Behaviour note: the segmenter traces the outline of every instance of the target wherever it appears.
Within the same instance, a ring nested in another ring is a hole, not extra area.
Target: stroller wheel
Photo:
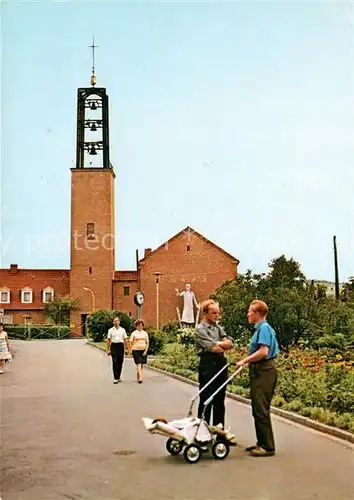
[[[226,458],[229,454],[230,448],[228,443],[224,441],[219,441],[214,443],[211,450],[214,458],[218,460],[222,460]]]
[[[184,458],[188,463],[192,464],[196,463],[200,460],[202,453],[202,451],[199,445],[193,444],[189,444],[184,450],[183,454]]]
[[[166,448],[169,453],[174,456],[177,455],[182,451],[183,447],[183,443],[177,439],[169,438],[166,443]]]

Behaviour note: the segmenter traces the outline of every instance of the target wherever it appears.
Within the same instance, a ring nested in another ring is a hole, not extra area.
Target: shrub
[[[181,344],[187,347],[194,347],[195,345],[195,330],[190,328],[181,328],[183,329],[178,329],[177,334],[177,343]]]
[[[171,320],[162,326],[162,331],[168,335],[168,336],[173,335],[171,336],[175,336],[180,327],[179,328],[179,324],[177,320]]]
[[[354,352],[350,349],[340,351],[327,348],[322,348],[318,350],[292,348],[287,355],[281,354],[278,360],[278,381],[272,405],[288,411],[296,412],[306,417],[312,418],[329,425],[336,426],[354,433]],[[194,348],[181,343],[177,343],[162,352],[152,364],[159,363],[164,370],[182,374],[193,380],[197,380],[197,368],[199,361]],[[229,391],[249,398],[249,383],[248,370],[242,370],[228,387]],[[246,348],[231,350],[227,355],[228,361],[238,360],[244,356]]]
[[[284,407],[287,411],[299,412],[301,409],[303,405],[300,399],[294,399],[294,400],[290,402],[285,404]]]
[[[30,340],[35,339],[53,339],[51,338],[60,339],[67,338],[71,336],[71,331],[70,327],[66,326],[40,325],[31,325],[30,328],[23,325],[12,325],[10,326],[6,326],[5,330],[8,334],[10,339]]]
[[[112,326],[114,317],[120,317],[120,324],[126,331],[128,335],[132,332],[133,328],[133,321],[131,317],[125,313],[119,311],[111,310],[105,310],[101,309],[94,312],[90,315],[87,321],[88,328],[90,336],[94,342],[101,342],[106,338],[108,331]]]
[[[9,339],[27,339],[27,327],[21,325],[21,326],[14,325],[12,326],[6,326],[5,324],[4,329],[7,333],[9,337]]]
[[[286,401],[285,400],[282,396],[278,395],[275,395],[272,401],[272,405],[276,407],[282,407],[286,405]]]
[[[166,342],[166,335],[163,331],[156,330],[151,327],[144,328],[147,332],[149,336],[149,349],[148,354],[153,355],[155,355],[161,352]]]
[[[327,347],[333,349],[340,349],[338,350],[344,349],[344,348],[346,344],[346,339],[344,335],[340,333],[337,333],[332,335],[328,334],[323,336],[314,341],[314,347],[319,348],[323,348]]]

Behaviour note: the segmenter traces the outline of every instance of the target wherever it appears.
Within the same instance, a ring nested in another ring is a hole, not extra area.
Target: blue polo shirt
[[[268,355],[266,359],[272,359],[276,358],[279,354],[279,348],[274,329],[272,328],[266,320],[264,320],[256,325],[255,330],[250,342],[249,350],[248,354],[250,355],[257,351],[261,345],[266,345],[269,349]]]

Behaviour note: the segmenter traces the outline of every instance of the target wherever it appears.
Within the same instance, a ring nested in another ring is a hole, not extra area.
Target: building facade
[[[95,224],[95,238],[89,239],[91,243],[85,247],[85,237],[72,238],[72,245],[76,245],[72,252],[71,265],[69,270],[20,269],[17,265],[11,265],[9,269],[0,269],[0,313],[5,324],[25,324],[27,320],[34,324],[48,323],[43,312],[46,303],[50,301],[56,296],[69,296],[80,299],[80,308],[71,314],[71,323],[74,337],[84,335],[87,316],[97,309],[112,309],[124,312],[135,318],[138,313],[134,300],[135,293],[139,291],[144,294],[145,300],[140,313],[146,324],[156,327],[174,319],[178,319],[177,307],[182,312],[183,302],[176,290],[183,291],[186,284],[190,284],[198,302],[205,300],[223,283],[237,276],[238,260],[190,227],[184,229],[155,250],[145,249],[143,257],[138,260],[137,269],[115,271],[112,259],[111,242],[107,248],[102,248],[101,217],[103,212],[99,211],[97,216],[91,212],[83,224]],[[156,273],[160,273],[157,291]],[[79,235],[83,234],[82,227]]]
[[[69,296],[79,300],[79,308],[71,313],[72,336],[84,335],[87,316],[97,309],[116,309],[136,317],[137,311],[134,301],[134,295],[137,291],[144,293],[145,299],[141,314],[146,323],[153,326],[162,325],[168,321],[177,318],[177,306],[182,310],[181,298],[177,295],[176,290],[182,291],[188,282],[199,301],[206,299],[224,282],[237,276],[237,268],[239,261],[190,227],[184,229],[155,250],[146,249],[142,258],[137,258],[137,269],[115,271],[115,241],[114,196],[115,173],[109,159],[108,97],[104,88],[96,88],[96,77],[91,77],[91,87],[78,89],[77,138],[77,166],[71,169],[71,239],[70,266],[67,270],[23,269],[13,263],[9,269],[0,269],[0,320],[7,324],[23,324],[29,321],[33,324],[42,324],[48,322],[44,315],[45,304],[57,296]],[[95,165],[89,160],[99,158]]]

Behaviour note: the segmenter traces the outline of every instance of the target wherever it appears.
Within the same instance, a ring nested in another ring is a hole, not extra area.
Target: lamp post
[[[159,327],[159,279],[162,274],[163,273],[157,272],[152,273],[155,275],[156,279],[156,328],[158,331]]]
[[[92,296],[92,312],[96,311],[95,310],[95,297],[93,292],[90,288],[84,287],[83,286],[83,290],[90,292]]]

